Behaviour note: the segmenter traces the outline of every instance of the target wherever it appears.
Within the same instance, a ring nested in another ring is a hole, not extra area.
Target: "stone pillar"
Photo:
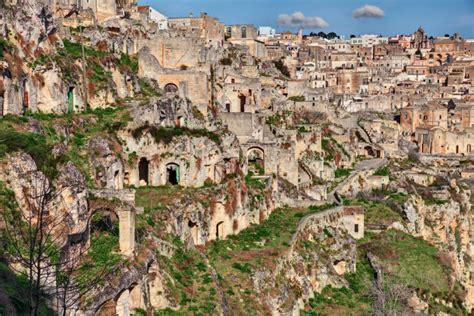
[[[121,253],[126,256],[132,256],[134,251],[135,245],[135,211],[130,210],[126,211],[118,211],[119,221],[119,244]]]

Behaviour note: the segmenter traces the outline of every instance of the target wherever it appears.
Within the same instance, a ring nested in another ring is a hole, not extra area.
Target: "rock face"
[[[113,145],[120,147],[116,142],[114,143],[102,137],[95,137],[89,141],[90,161],[96,186],[100,188],[114,189],[119,190],[123,188],[124,168],[122,160],[116,155],[116,151],[112,150]]]
[[[69,235],[79,234],[86,231],[90,216],[88,206],[88,190],[84,177],[72,163],[70,162],[60,167],[60,176],[53,183],[40,171],[38,171],[34,161],[29,155],[22,153],[9,156],[7,167],[2,169],[0,179],[8,184],[15,194],[16,199],[19,209],[26,216],[31,213],[34,221],[39,212],[43,212],[49,216],[56,224],[52,226],[59,247],[63,247],[67,244]]]
[[[347,282],[344,277],[345,272],[355,272],[357,255],[355,240],[363,236],[363,230],[364,214],[362,208],[352,207],[339,207],[306,217],[300,223],[290,245],[290,249],[278,263],[276,269],[270,271],[264,268],[256,272],[253,279],[255,289],[262,295],[261,300],[263,304],[267,304],[274,314],[287,314],[298,315],[303,300],[310,298],[316,292],[320,292],[325,286],[330,285],[337,287],[346,286]]]
[[[404,211],[408,221],[407,229],[410,234],[421,237],[427,241],[433,244],[443,253],[447,260],[445,260],[452,270],[454,278],[463,286],[465,294],[464,303],[467,309],[471,311],[474,306],[474,268],[472,264],[474,257],[474,232],[472,228],[474,224],[470,201],[470,192],[464,188],[456,186],[453,190],[452,196],[449,201],[442,204],[427,205],[421,197],[417,196],[412,196],[406,203],[404,207]]]

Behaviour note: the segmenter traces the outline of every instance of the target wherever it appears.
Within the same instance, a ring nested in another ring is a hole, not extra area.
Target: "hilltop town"
[[[411,34],[339,36],[335,33],[276,32],[271,26],[228,25],[203,12],[199,16],[167,17],[156,8],[139,5],[132,0],[0,0],[0,292],[0,315],[368,315],[467,315],[474,311],[474,151],[474,41],[453,33],[439,38],[426,33],[421,26]]]

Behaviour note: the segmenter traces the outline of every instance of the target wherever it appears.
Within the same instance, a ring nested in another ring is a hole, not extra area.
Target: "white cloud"
[[[376,6],[370,5],[365,5],[353,11],[353,14],[352,14],[354,18],[380,18],[384,17],[384,11],[380,8]]]
[[[301,12],[295,12],[291,15],[285,14],[279,14],[277,21],[279,25],[291,27],[319,28],[327,28],[329,25],[325,20],[320,17],[316,16],[311,17],[307,17]]]

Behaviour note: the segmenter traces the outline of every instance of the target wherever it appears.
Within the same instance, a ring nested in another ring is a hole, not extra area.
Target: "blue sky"
[[[305,33],[321,30],[327,32],[333,31],[342,35],[371,33],[389,35],[400,33],[404,34],[413,33],[421,24],[429,34],[434,36],[457,32],[466,38],[474,38],[474,0],[380,0],[376,1],[342,0],[171,0],[139,0],[140,5],[150,5],[168,16],[187,16],[190,12],[197,16],[202,11],[218,18],[226,24],[240,24],[244,23],[273,26],[279,31],[296,29],[289,24],[285,25],[278,25],[277,21],[279,16],[283,14],[291,15],[295,12],[302,12],[307,18],[319,17],[330,25],[325,29],[305,28]],[[353,11],[365,5],[371,5],[379,8],[384,12],[384,17],[353,18]]]

